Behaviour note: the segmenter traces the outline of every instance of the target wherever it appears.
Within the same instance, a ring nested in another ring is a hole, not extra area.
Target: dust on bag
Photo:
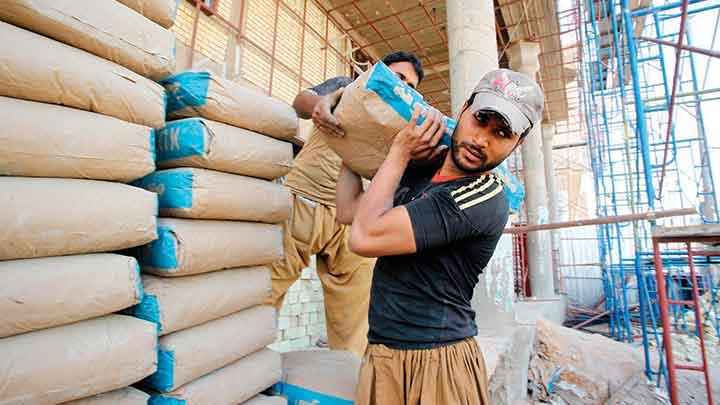
[[[0,339],[0,395],[0,403],[7,405],[31,404],[36,405],[50,405],[86,397],[128,386],[153,373],[157,362],[157,338],[155,325],[146,321],[124,315],[110,315],[61,326]]]
[[[126,121],[154,128],[162,128],[165,123],[165,93],[162,86],[124,67],[81,50],[35,33],[4,23],[0,22],[0,80],[0,95],[29,100],[63,105],[110,116]]]
[[[399,79],[381,60],[345,88],[341,99],[334,112],[336,117],[346,132],[344,137],[325,135],[316,128],[317,136],[324,136],[330,146],[343,160],[344,164],[363,177],[371,178],[385,159],[395,135],[406,126],[416,108],[420,109],[422,113],[418,120],[418,124],[422,123],[430,106],[424,101],[422,95]],[[510,173],[504,163],[495,169],[495,173],[503,180],[506,194],[511,210],[517,211],[524,197],[524,189],[520,181]],[[451,136],[457,124],[453,118],[445,117],[446,133],[440,143],[451,146]]]
[[[0,177],[0,260],[4,260],[101,252],[123,249],[143,245],[157,238],[156,228],[157,196],[151,192],[124,184],[91,180],[19,177]]]
[[[160,213],[164,216],[197,219],[213,219],[276,223],[283,222],[289,217],[292,204],[290,190],[283,185],[269,181],[204,169],[190,168],[179,168],[158,171],[136,181],[133,185],[158,193]]]
[[[291,170],[293,162],[292,144],[265,136],[248,130],[201,118],[189,118],[170,122],[157,132],[157,153],[158,167],[165,168],[190,167],[203,168],[266,179],[274,179],[284,176]]]
[[[127,122],[108,116],[66,107],[0,96],[0,120],[3,124],[0,135],[0,175],[46,177],[80,178],[126,182],[140,178],[154,171],[155,131],[151,128]]]
[[[282,229],[280,225],[234,221],[198,220],[160,218],[158,222],[158,239],[140,248],[137,254],[143,272],[169,277],[189,275],[236,267],[269,264],[284,257]]]
[[[160,392],[169,392],[204,375],[221,368],[245,356],[260,350],[274,341],[277,335],[275,309],[270,306],[256,306],[194,327],[163,336],[159,340],[158,368],[156,372],[145,380],[144,384]]]
[[[209,72],[188,71],[171,76],[160,81],[165,87],[168,93],[167,113],[169,118],[202,117],[243,128],[279,139],[290,140],[297,136],[298,118],[293,108],[284,102],[242,85],[219,77]]]
[[[175,64],[175,38],[173,33],[152,22],[133,10],[116,1],[37,0],[5,0],[0,10],[0,20],[10,23],[86,51],[125,67],[143,76],[158,80],[173,73]]]
[[[0,338],[61,325],[112,313],[141,302],[143,295],[139,266],[133,257],[104,253],[94,254],[4,261],[0,261],[0,310]]]
[[[250,399],[279,381],[282,373],[281,358],[280,354],[268,349],[262,349],[222,368],[195,380],[169,393],[151,393],[150,405],[177,405],[236,404]]]
[[[226,270],[184,277],[164,278],[146,274],[142,276],[144,292],[142,301],[131,310],[131,315],[156,323],[160,336],[191,327],[261,304],[270,296],[271,288],[270,270],[266,267],[246,267]]]

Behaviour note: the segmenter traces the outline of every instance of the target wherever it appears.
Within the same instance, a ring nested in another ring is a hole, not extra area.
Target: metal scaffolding
[[[717,257],[688,256],[687,250],[663,250],[653,259],[652,229],[657,226],[683,226],[718,222],[718,205],[707,137],[703,104],[718,98],[720,88],[706,88],[698,65],[718,56],[716,51],[694,47],[688,23],[695,15],[720,11],[720,2],[707,0],[660,1],[628,0],[584,0],[582,14],[583,60],[582,64],[584,119],[588,132],[587,141],[596,195],[596,214],[603,217],[629,215],[650,211],[694,207],[699,215],[598,225],[597,236],[604,293],[604,311],[581,309],[579,320],[595,319],[598,314],[607,315],[611,335],[617,340],[631,342],[641,339],[645,350],[645,369],[648,377],[667,384],[667,368],[662,355],[664,345],[654,262],[660,259],[670,294],[682,295],[694,286],[700,285],[700,294],[710,294],[708,313],[717,314],[718,286],[711,276]],[[673,331],[688,331],[684,315],[689,310],[686,306],[673,305],[670,312],[674,320]],[[716,315],[712,327],[720,334],[720,326]],[[696,271],[703,280],[688,282]],[[659,359],[659,367],[653,367],[651,359]]]

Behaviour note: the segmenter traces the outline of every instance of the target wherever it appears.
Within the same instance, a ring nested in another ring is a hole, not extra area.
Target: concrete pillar
[[[543,156],[541,127],[535,126],[531,132],[526,138],[521,148],[526,190],[526,203],[529,225],[548,223],[547,192],[545,177],[545,168]],[[554,290],[550,236],[546,230],[545,232],[532,232],[528,234],[528,269],[533,297],[544,298],[554,296]],[[511,68],[535,78],[540,67],[538,57],[540,50],[539,43],[521,41],[508,48],[509,63]]]
[[[494,9],[492,0],[447,0],[447,19],[449,50],[449,64],[451,83],[451,96],[452,112],[455,117],[477,83],[484,74],[499,67],[497,54]],[[480,336],[486,336],[507,333],[514,323],[514,294],[512,240],[509,235],[504,235],[499,242],[492,259],[482,274],[473,296],[472,305],[477,314],[477,322]]]
[[[457,116],[461,106],[466,101],[475,85],[485,73],[498,68],[498,58],[496,44],[495,14],[492,0],[447,0],[447,23],[451,87],[451,104],[453,116]]]
[[[553,140],[555,128],[553,124],[549,123],[542,123],[542,139],[544,163],[548,200],[549,214],[549,223],[559,222],[558,192],[556,182],[556,177],[553,158]],[[560,242],[560,230],[550,230],[551,239],[552,261],[552,269],[554,277],[554,285],[556,293],[561,287],[559,276]]]

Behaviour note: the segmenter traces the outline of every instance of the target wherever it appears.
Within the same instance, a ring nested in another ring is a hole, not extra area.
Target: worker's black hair
[[[413,53],[401,51],[398,51],[385,55],[382,60],[384,64],[388,66],[394,63],[403,62],[408,62],[412,64],[415,71],[418,76],[418,85],[421,83],[424,77],[424,70],[421,62],[419,58]]]

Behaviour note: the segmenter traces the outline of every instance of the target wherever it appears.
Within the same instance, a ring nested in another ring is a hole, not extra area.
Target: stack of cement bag
[[[290,216],[292,195],[283,185],[273,180],[286,174],[292,166],[292,145],[286,141],[295,135],[298,120],[291,106],[204,72],[184,72],[161,81],[168,91],[168,118],[190,117],[170,122],[158,132],[157,155],[159,170],[132,184],[158,193],[160,214],[157,240],[139,249],[137,256],[142,267],[145,299],[131,311],[136,316],[156,323],[160,337],[158,370],[141,384],[151,394],[153,403],[182,403],[187,405],[234,404],[249,400],[271,404],[279,398],[252,398],[280,380],[281,355],[265,348],[277,338],[275,308],[263,305],[271,290],[270,272],[266,265],[283,257],[282,223]]]
[[[174,69],[173,36],[169,31],[117,1],[34,0],[6,0],[0,9],[0,156],[0,315],[0,404],[55,404],[69,401],[98,404],[146,404],[148,395],[128,386],[154,373],[157,362],[157,333],[154,323],[114,313],[143,301],[143,292],[138,263],[134,258],[108,252],[144,245],[157,238],[157,195],[126,184],[154,171],[155,129],[165,126],[165,91],[151,79],[165,76]]]

